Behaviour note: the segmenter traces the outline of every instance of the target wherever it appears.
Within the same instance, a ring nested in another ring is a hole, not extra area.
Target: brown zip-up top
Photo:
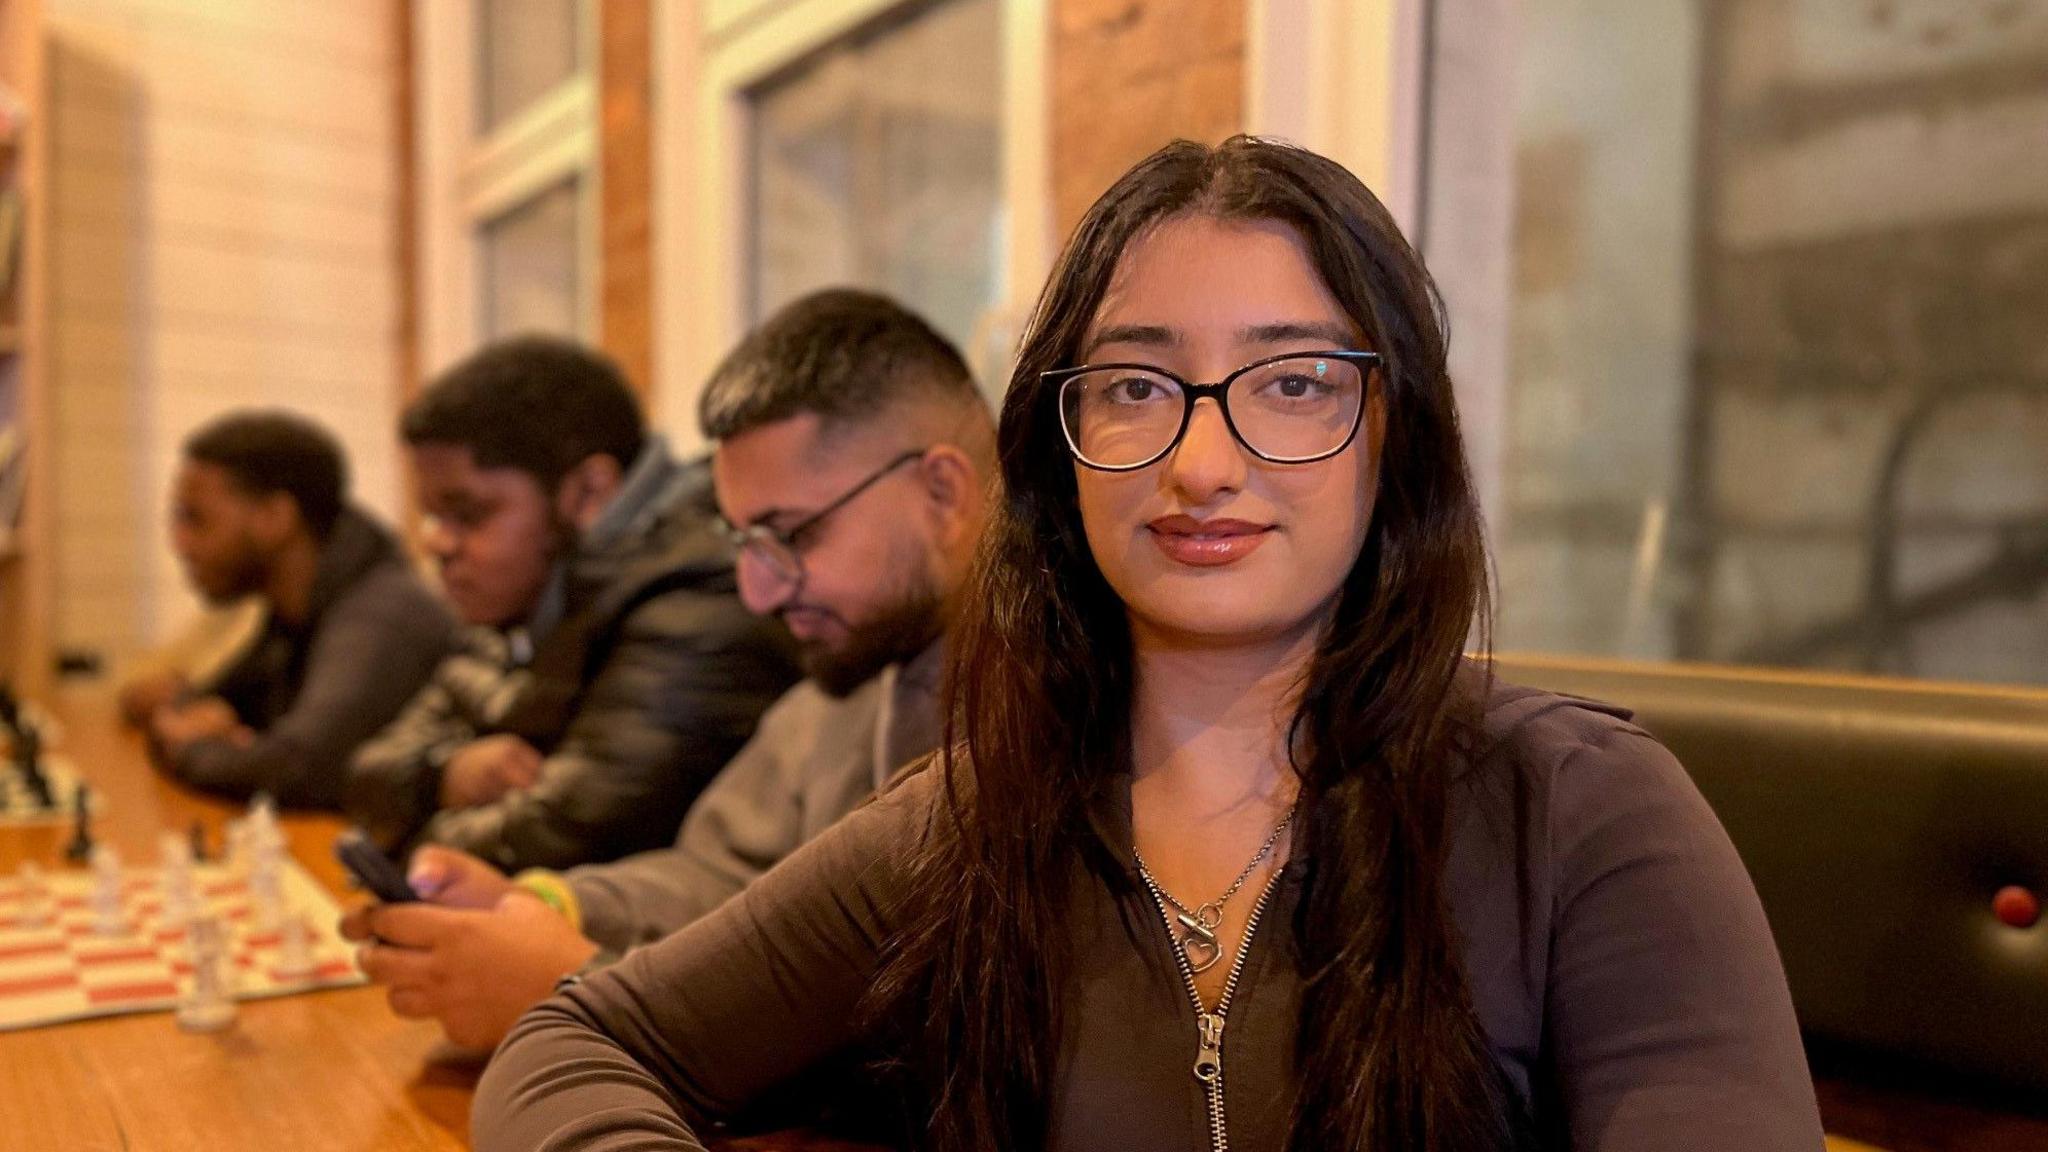
[[[1815,1102],[1776,949],[1748,878],[1721,828],[1674,759],[1615,709],[1497,684],[1486,714],[1488,752],[1454,789],[1448,892],[1478,1013],[1500,1063],[1532,1105],[1549,1147],[1590,1152],[1818,1152],[1823,1143]],[[535,1008],[513,1031],[482,1079],[473,1108],[473,1135],[479,1152],[519,1149],[695,1149],[706,1125],[739,1112],[791,1077],[862,1041],[852,1024],[904,891],[905,852],[936,803],[936,772],[926,770],[857,811],[708,917]],[[1074,1152],[1278,1152],[1285,1144],[1300,984],[1288,931],[1308,861],[1294,858],[1274,881],[1230,1000],[1220,1042],[1221,1092],[1213,1095],[1194,1070],[1202,1046],[1195,1010],[1163,919],[1132,862],[1127,810],[1100,814],[1105,840],[1126,873],[1119,884],[1088,872],[1076,889],[1064,1047],[1054,1086],[1049,1147]]]

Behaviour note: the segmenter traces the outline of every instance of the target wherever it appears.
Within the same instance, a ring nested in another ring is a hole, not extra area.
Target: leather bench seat
[[[1948,1148],[2048,1150],[2048,919],[2016,928],[1993,911],[2002,891],[2006,915],[2023,921],[2028,895],[2048,905],[2048,692],[1973,688],[1752,671],[1502,656],[1497,671],[1507,680],[1623,704],[1678,756],[1718,815],[1752,874],[1782,955],[1830,1130],[1899,1152]]]

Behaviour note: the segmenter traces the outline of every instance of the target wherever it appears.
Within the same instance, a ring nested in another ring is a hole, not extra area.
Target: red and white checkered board
[[[18,876],[0,879],[0,1032],[101,1016],[171,1009],[192,974],[182,931],[161,921],[162,887],[160,869],[130,869],[124,873],[125,932],[107,937],[94,932],[91,874],[75,871],[45,873],[50,915],[42,926],[29,927],[25,887]],[[280,875],[284,909],[306,921],[314,970],[302,978],[286,980],[278,973],[281,933],[274,925],[258,930],[245,876],[216,866],[196,866],[193,880],[209,909],[221,917],[230,937],[229,956],[235,998],[244,1000],[363,983],[353,961],[353,947],[337,934],[338,905],[300,868],[287,860]]]

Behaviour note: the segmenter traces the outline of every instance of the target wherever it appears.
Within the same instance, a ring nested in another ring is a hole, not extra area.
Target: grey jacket
[[[1498,1064],[1532,1107],[1546,1148],[1590,1152],[1821,1152],[1823,1137],[1794,1014],[1769,928],[1739,858],[1678,762],[1617,710],[1501,685],[1488,705],[1486,754],[1455,788],[1445,886],[1476,1011]],[[698,1149],[705,1126],[763,1101],[777,1085],[888,1035],[862,1035],[858,1006],[896,932],[909,878],[904,846],[928,829],[943,835],[938,771],[925,769],[843,820],[715,912],[532,1009],[498,1050],[475,1092],[471,1130],[478,1152],[518,1149]],[[1127,787],[1113,790],[1093,816],[1103,850],[1099,867],[1077,858],[1064,938],[1063,1047],[1050,1078],[1046,1147],[1054,1152],[1176,1152],[1209,1147],[1276,1152],[1284,1146],[1298,1078],[1293,1048],[1303,993],[1302,961],[1290,936],[1307,874],[1343,863],[1291,857],[1273,881],[1261,929],[1247,944],[1220,1041],[1220,1088],[1213,1098],[1194,1073],[1199,1027],[1164,918],[1135,874]],[[895,1104],[872,1092],[857,1098],[881,1116]]]
[[[258,736],[246,748],[224,740],[197,740],[164,761],[171,774],[194,786],[242,798],[263,791],[287,806],[336,807],[341,803],[350,755],[359,744],[389,721],[429,676],[452,642],[454,623],[444,606],[416,577],[395,540],[361,511],[346,508],[323,542],[305,621],[290,624],[271,612],[252,644],[211,682],[196,687],[191,695],[219,695]]]
[[[348,810],[363,824],[384,830],[386,844],[440,842],[468,851],[507,871],[608,860],[668,843],[697,795],[751,735],[760,713],[798,676],[787,636],[776,624],[750,615],[738,601],[730,551],[714,528],[708,462],[676,462],[658,438],[651,438],[613,501],[561,569],[533,625],[534,651],[526,682],[504,714],[479,726],[477,736],[505,732],[522,737],[545,755],[535,786],[476,808],[436,810],[445,753],[357,761],[350,776]]]
[[[890,667],[843,699],[833,699],[808,680],[791,689],[764,715],[755,736],[705,790],[685,818],[674,845],[612,862],[573,869],[567,877],[580,905],[582,933],[615,955],[659,939],[704,915],[863,802],[900,767],[937,749],[941,727],[938,687],[944,661],[942,645],[936,643],[906,665]]]

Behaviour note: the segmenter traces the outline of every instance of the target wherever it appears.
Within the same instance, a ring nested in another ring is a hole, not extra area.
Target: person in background
[[[196,684],[210,682],[253,643],[264,626],[267,614],[261,597],[251,595],[224,605],[206,604],[159,646],[130,658],[118,672],[117,700],[123,722],[139,730],[146,727],[152,714],[163,705],[173,702]]]
[[[1013,1148],[1117,1152],[1570,1149],[1586,1152],[1819,1152],[1823,1138],[1789,995],[1763,912],[1733,847],[1676,760],[1617,709],[1498,683],[1464,651],[1476,618],[1484,650],[1487,559],[1429,274],[1381,204],[1337,163],[1280,143],[1239,136],[1213,148],[1181,141],[1138,163],[1085,214],[1055,268],[1021,348],[998,433],[1002,489],[952,630],[943,752],[690,927],[571,984],[522,1018],[480,1078],[471,1115],[478,1152],[544,1148],[700,1148],[697,1133],[760,1108],[785,1084],[828,1094],[846,1057],[863,1057],[880,1080],[855,1096],[892,1143],[945,1152]]]
[[[529,336],[490,346],[444,373],[405,412],[402,431],[426,520],[422,541],[465,619],[499,631],[450,659],[396,723],[359,751],[348,774],[347,809],[382,846],[396,854],[421,841],[451,845],[509,871],[610,859],[668,843],[693,799],[751,734],[763,709],[797,677],[785,634],[746,612],[736,593],[731,547],[715,525],[708,463],[677,461],[661,437],[646,430],[636,399],[610,360],[567,341]]]
[[[192,585],[216,606],[254,597],[266,614],[252,641],[212,679],[179,687],[168,701],[138,701],[155,761],[177,779],[200,788],[242,798],[263,791],[285,806],[338,807],[350,753],[398,711],[449,648],[453,627],[445,608],[415,576],[395,538],[346,500],[346,470],[340,448],[328,433],[301,418],[273,411],[225,415],[186,440],[173,494],[171,541]]]
[[[344,921],[344,934],[365,942],[361,963],[401,1015],[434,1017],[457,1044],[488,1049],[563,976],[666,935],[705,914],[868,797],[896,768],[937,748],[943,633],[981,531],[993,454],[993,421],[958,352],[920,318],[876,294],[835,289],[793,302],[750,335],[714,373],[701,399],[702,427],[715,444],[717,496],[736,538],[741,596],[750,610],[782,618],[801,640],[805,679],[768,710],[755,735],[697,800],[671,847],[561,873],[528,873],[512,879],[474,857],[429,845],[414,855],[409,873],[423,904],[355,909]]]

